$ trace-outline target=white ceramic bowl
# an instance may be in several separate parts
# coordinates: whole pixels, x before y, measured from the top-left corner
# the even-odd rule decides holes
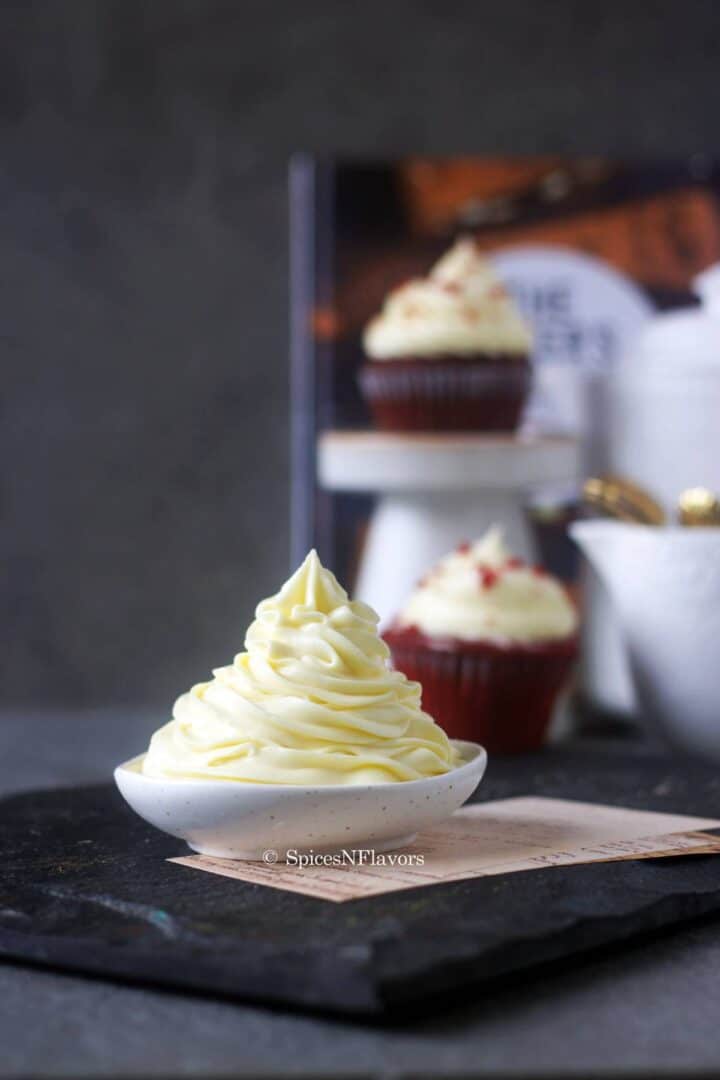
[[[114,771],[115,782],[126,801],[143,819],[163,831],[184,840],[197,852],[217,857],[258,860],[268,851],[284,861],[288,851],[331,852],[355,847],[386,851],[409,843],[416,833],[445,819],[468,800],[482,778],[488,758],[484,748],[472,743],[455,741],[463,762],[447,774],[420,780],[371,785],[327,785],[312,787],[195,779],[161,779],[146,776],[140,771],[143,755],[122,764]]]
[[[627,647],[633,682],[641,714],[647,726],[683,750],[720,762],[720,566],[720,527],[657,527],[601,519],[573,523],[570,532],[599,573],[610,592]]]

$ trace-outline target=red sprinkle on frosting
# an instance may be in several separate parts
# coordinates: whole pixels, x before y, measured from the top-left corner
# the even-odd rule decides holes
[[[462,541],[456,548],[456,552],[459,554],[466,554],[470,552],[471,546],[470,542],[466,541]]]
[[[480,582],[480,587],[483,589],[490,589],[497,583],[499,576],[498,572],[486,566],[477,566],[477,572]]]
[[[518,557],[511,557],[505,562],[505,567],[510,570],[523,568],[525,565],[524,560]]]
[[[532,571],[536,576],[543,577],[548,576],[548,572],[545,567],[539,564],[537,564],[532,567]]]

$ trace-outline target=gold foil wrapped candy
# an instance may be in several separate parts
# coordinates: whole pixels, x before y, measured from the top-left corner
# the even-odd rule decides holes
[[[588,479],[583,486],[583,499],[585,503],[607,516],[623,521],[657,526],[665,523],[665,513],[661,505],[644,489],[622,477],[608,475]]]
[[[720,526],[720,500],[717,495],[705,488],[696,487],[688,489],[681,494],[678,504],[678,520],[681,525],[694,527],[711,526]]]

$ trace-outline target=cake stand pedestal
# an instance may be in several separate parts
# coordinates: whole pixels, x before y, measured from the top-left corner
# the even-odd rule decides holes
[[[517,554],[531,562],[535,556],[524,509],[527,492],[537,487],[571,483],[580,473],[579,441],[570,437],[466,434],[406,434],[330,431],[321,435],[318,442],[318,481],[327,491],[376,493],[379,497],[370,523],[354,594],[380,612],[383,625],[402,607],[415,583],[438,559],[462,541],[477,539],[493,522],[502,525],[508,546]]]

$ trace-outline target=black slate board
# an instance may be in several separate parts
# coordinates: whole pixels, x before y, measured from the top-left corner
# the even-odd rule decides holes
[[[515,972],[720,909],[720,858],[706,857],[615,863],[532,871],[420,889],[340,905],[197,872],[165,862],[185,846],[147,826],[127,809],[111,785],[23,794],[0,802],[0,954],[70,969],[264,1001],[370,1017],[421,1009],[429,1000]],[[635,756],[590,755],[569,751],[550,751],[524,759],[494,760],[479,793],[485,799],[533,793],[720,817],[720,787],[715,770],[701,765]]]

